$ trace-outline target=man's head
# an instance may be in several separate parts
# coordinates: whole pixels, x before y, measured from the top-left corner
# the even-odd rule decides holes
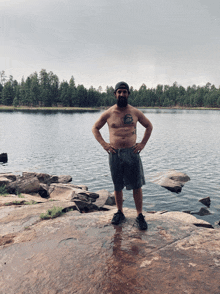
[[[123,82],[118,82],[115,87],[114,93],[117,93],[115,92],[119,89],[127,89],[128,93],[129,94],[130,94],[129,87],[127,83],[122,81]]]
[[[130,93],[128,84],[124,82],[120,82],[116,84],[114,92],[115,96],[116,96],[117,102],[118,107],[126,107],[128,103],[128,101],[127,103],[128,97]]]

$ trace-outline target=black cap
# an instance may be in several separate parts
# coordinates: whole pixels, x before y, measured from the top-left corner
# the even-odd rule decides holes
[[[129,87],[127,83],[122,81],[123,82],[118,82],[115,87],[114,93],[119,89],[127,89],[127,90],[130,95]]]

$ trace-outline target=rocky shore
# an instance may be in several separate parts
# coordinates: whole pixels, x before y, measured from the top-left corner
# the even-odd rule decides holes
[[[0,185],[1,189],[0,206],[0,293],[89,293],[220,293],[219,275],[220,261],[220,228],[214,228],[207,222],[188,213],[180,212],[144,212],[148,227],[148,231],[139,231],[135,224],[136,210],[125,208],[126,222],[119,226],[111,226],[111,218],[116,209],[113,195],[105,190],[90,192],[85,185],[73,185],[71,176],[55,176],[39,173],[24,173],[20,176],[9,174],[0,174]]]

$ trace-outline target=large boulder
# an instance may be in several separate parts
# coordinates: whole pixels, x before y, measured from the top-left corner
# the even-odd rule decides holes
[[[179,193],[180,193],[185,183],[190,180],[189,176],[184,173],[175,171],[176,170],[170,170],[168,171],[167,171],[160,173],[152,178],[151,181],[163,187],[172,192]]]
[[[30,193],[35,193],[39,192],[42,188],[39,181],[36,177],[28,178],[20,177],[15,181],[11,182],[6,185],[6,188],[8,192],[14,194],[25,193],[29,194]]]

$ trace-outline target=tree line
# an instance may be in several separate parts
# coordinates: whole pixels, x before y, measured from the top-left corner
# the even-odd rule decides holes
[[[88,90],[82,85],[75,85],[75,81],[73,75],[68,82],[64,81],[60,82],[58,76],[52,73],[42,69],[39,74],[36,72],[27,77],[25,81],[23,77],[20,83],[14,80],[12,76],[6,77],[4,71],[0,72],[0,104],[10,106],[40,106],[49,107],[53,106],[74,107],[107,107],[115,104],[114,89],[112,86],[107,86],[104,92],[100,86],[97,90],[91,86]],[[177,106],[182,107],[203,107],[220,108],[220,89],[209,83],[204,86],[189,86],[185,88],[175,82],[172,86],[166,85],[157,85],[156,88],[149,88],[144,84],[137,90],[131,86],[130,89],[129,103],[134,106],[139,107],[173,107]]]

